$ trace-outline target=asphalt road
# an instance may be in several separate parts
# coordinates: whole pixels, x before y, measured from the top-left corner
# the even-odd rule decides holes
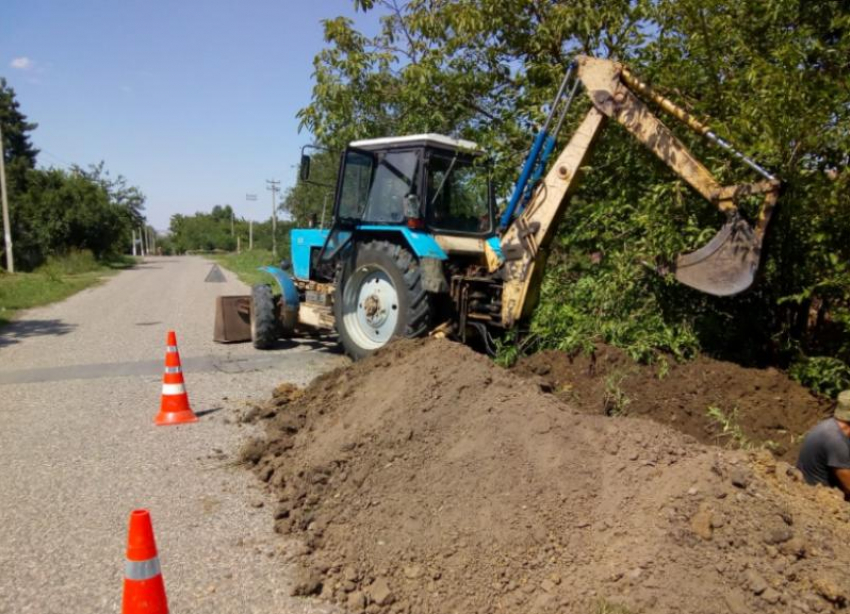
[[[227,283],[204,283],[212,263],[198,257],[154,258],[64,302],[26,312],[13,324],[0,330],[0,613],[119,612],[128,514],[137,507],[151,510],[170,607],[173,613],[308,613],[329,611],[326,607],[288,597],[292,571],[286,564],[287,548],[272,531],[271,503],[255,508],[262,496],[251,473],[233,465],[242,441],[252,432],[232,420],[250,399],[264,399],[275,384],[286,381],[302,384],[345,361],[331,346],[311,340],[297,340],[270,352],[257,352],[249,344],[221,345],[212,342],[215,296],[223,294],[246,294],[247,288],[226,271]],[[201,421],[191,425],[156,427],[151,423],[159,407],[165,336],[168,329],[176,330],[190,401]]]

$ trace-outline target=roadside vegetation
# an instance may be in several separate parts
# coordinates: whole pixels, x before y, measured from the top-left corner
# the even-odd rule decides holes
[[[383,12],[378,34],[359,32],[351,20],[341,17],[324,21],[326,47],[315,57],[313,101],[299,112],[302,123],[328,150],[339,151],[353,139],[425,132],[451,134],[476,141],[494,154],[498,197],[508,195],[535,130],[571,58],[578,53],[618,58],[661,92],[708,122],[721,137],[734,143],[781,178],[786,186],[769,231],[763,274],[757,286],[745,295],[724,299],[702,295],[654,272],[654,267],[705,244],[721,226],[723,218],[616,125],[603,134],[555,240],[538,310],[525,338],[514,341],[529,349],[590,350],[600,341],[625,349],[635,360],[652,361],[663,353],[684,361],[700,352],[747,365],[780,367],[827,396],[846,385],[850,351],[850,111],[850,8],[839,0],[627,0],[598,3],[550,3],[533,0],[481,0],[465,3],[379,0],[353,0],[357,10]],[[753,178],[743,166],[688,132],[676,132],[725,184]],[[321,214],[326,191],[305,185],[294,187],[283,201],[300,224]],[[589,102],[580,99],[558,139],[563,147]]]
[[[18,311],[44,305],[64,299],[79,291],[97,284],[105,277],[119,270],[133,266],[135,259],[127,256],[119,256],[99,260],[89,251],[71,253],[66,256],[48,258],[47,262],[32,272],[19,273],[12,275],[0,271],[0,328],[14,319]]]
[[[229,205],[215,205],[210,212],[197,212],[193,215],[176,214],[171,217],[168,236],[159,241],[165,252],[174,254],[249,251],[252,233],[254,251],[264,251],[271,252],[273,244],[271,219],[253,224],[243,217],[237,217],[233,208]],[[277,220],[276,229],[277,249],[282,258],[289,254],[289,231],[295,224],[290,221]]]
[[[273,256],[272,225],[271,220],[253,223],[253,249],[249,249],[251,228],[248,221],[243,218],[236,218],[231,205],[216,206],[209,212],[198,212],[193,215],[174,215],[171,219],[169,236],[160,241],[165,254],[203,254],[234,273],[246,284],[251,285],[269,280],[268,275],[257,270],[260,266],[279,265],[281,260],[289,258],[289,232],[295,224],[289,221],[277,221],[277,257]]]
[[[240,280],[249,286],[263,282],[268,283],[270,279],[269,275],[258,270],[262,266],[279,265],[280,259],[274,257],[270,250],[257,249],[240,253],[210,254],[211,258],[225,268],[235,273]]]
[[[133,230],[140,234],[146,223],[143,213],[145,197],[138,187],[130,185],[124,177],[111,175],[103,162],[85,168],[74,164],[66,168],[38,167],[39,151],[31,143],[31,135],[37,126],[21,111],[14,90],[0,77],[0,119],[4,141],[4,156],[15,269],[19,273],[37,272],[37,280],[47,269],[60,276],[83,274],[64,270],[69,266],[77,269],[82,260],[92,259],[92,265],[106,269],[131,251]],[[0,263],[6,267],[5,245],[0,245]],[[18,282],[5,279],[3,283],[17,286]],[[78,281],[67,283],[66,287],[77,285]],[[30,282],[19,282],[22,288]]]

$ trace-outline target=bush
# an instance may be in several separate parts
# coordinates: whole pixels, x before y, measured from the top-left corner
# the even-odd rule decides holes
[[[815,392],[834,398],[843,390],[850,388],[850,366],[836,358],[821,356],[817,357],[807,357],[793,364],[789,370],[790,376],[794,379]]]
[[[55,256],[48,257],[47,261],[35,271],[46,276],[53,281],[61,281],[63,276],[72,275],[77,275],[97,270],[102,267],[90,250],[72,250],[68,254],[59,257]]]

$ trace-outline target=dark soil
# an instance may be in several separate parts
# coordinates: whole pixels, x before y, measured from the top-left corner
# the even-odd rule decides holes
[[[333,601],[347,612],[400,614],[493,613],[540,614],[601,612],[723,614],[838,611],[849,604],[850,512],[836,491],[804,486],[794,468],[764,452],[723,451],[649,420],[583,413],[542,391],[539,382],[499,368],[466,347],[443,340],[399,342],[354,365],[322,376],[304,391],[282,388],[252,419],[267,418],[265,438],[248,443],[243,457],[279,503],[273,515],[277,532],[302,544],[288,553],[303,568],[304,578],[292,592]]]
[[[560,398],[587,413],[612,414],[644,417],[666,424],[695,438],[700,442],[732,447],[765,447],[784,460],[795,463],[803,436],[812,426],[829,414],[832,403],[814,395],[779,370],[744,368],[734,364],[701,357],[689,362],[642,365],[634,363],[622,350],[601,344],[594,354],[571,356],[555,351],[546,351],[521,359],[514,370],[519,373],[541,376],[545,389],[550,389]]]

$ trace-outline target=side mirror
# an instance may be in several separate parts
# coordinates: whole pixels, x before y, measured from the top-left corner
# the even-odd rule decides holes
[[[309,181],[310,171],[311,157],[306,154],[302,154],[299,167],[300,175],[300,179],[303,181]]]
[[[410,218],[421,218],[421,213],[419,197],[415,194],[409,194],[404,197],[405,217]]]

